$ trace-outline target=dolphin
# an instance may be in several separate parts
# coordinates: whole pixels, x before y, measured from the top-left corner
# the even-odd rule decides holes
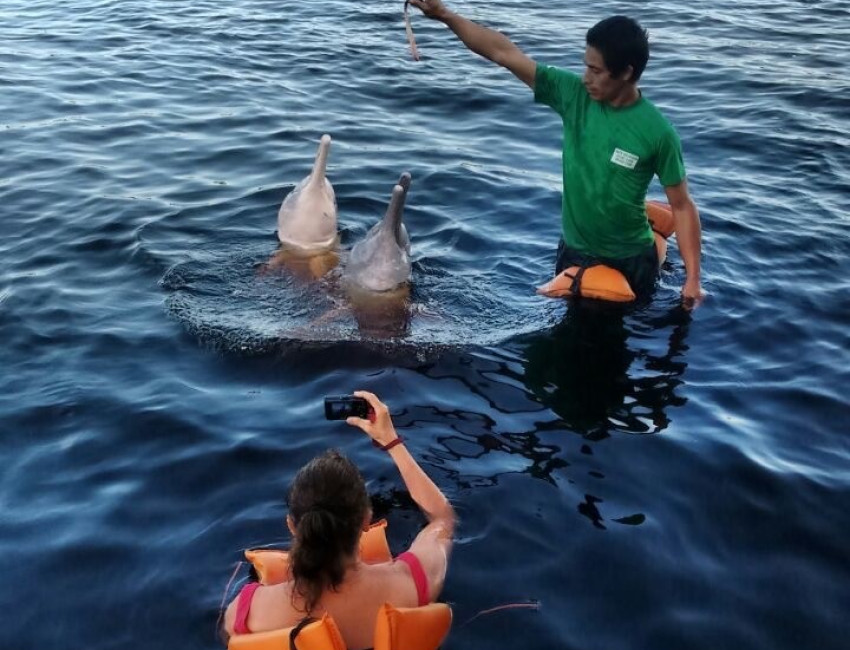
[[[350,289],[365,290],[372,292],[388,292],[398,289],[407,283],[411,277],[410,239],[406,228],[402,222],[404,204],[411,181],[411,174],[404,172],[394,187],[389,205],[383,219],[372,227],[363,239],[352,247],[343,275],[345,283]]]
[[[303,179],[285,198],[278,213],[278,238],[285,248],[299,253],[308,254],[332,248],[337,240],[337,205],[333,187],[326,177],[326,170],[331,137],[325,133],[321,138],[313,169],[310,175]]]

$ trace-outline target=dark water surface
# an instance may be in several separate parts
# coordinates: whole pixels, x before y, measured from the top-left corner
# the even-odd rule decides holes
[[[539,61],[581,69],[584,30],[603,15],[631,11],[650,29],[655,49],[642,88],[678,126],[704,226],[704,284],[712,296],[691,316],[677,306],[684,271],[675,247],[652,305],[625,313],[589,303],[579,310],[536,297],[531,289],[550,274],[558,231],[560,124],[511,75],[471,55],[439,25],[413,17],[424,61],[414,64],[406,51],[400,1],[218,2],[0,2],[0,467],[0,649],[213,648],[221,595],[243,547],[285,542],[282,497],[295,469],[329,445],[341,448],[361,466],[396,551],[410,540],[422,522],[391,464],[352,429],[322,420],[321,397],[363,387],[388,401],[411,449],[456,505],[462,520],[446,590],[456,622],[446,648],[839,649],[850,640],[850,444],[848,437],[850,282],[850,85],[847,80],[850,5],[847,1],[648,3],[456,2],[455,7],[506,32]],[[318,137],[333,135],[329,174],[338,195],[343,247],[350,246],[381,214],[401,170],[414,175],[405,218],[414,244],[414,308],[390,334],[365,329],[336,296],[258,272],[276,250],[276,208],[309,169]],[[327,334],[293,335],[319,311],[340,309]],[[509,608],[466,622],[482,609],[518,602],[539,602],[539,611]]]

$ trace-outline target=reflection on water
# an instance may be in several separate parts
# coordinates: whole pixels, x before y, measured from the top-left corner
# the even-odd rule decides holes
[[[671,408],[685,405],[685,398],[677,394],[687,365],[683,357],[692,314],[675,303],[634,310],[592,301],[571,302],[560,320],[551,330],[520,338],[498,349],[475,349],[466,354],[450,355],[415,371],[440,385],[440,404],[420,405],[398,415],[400,428],[434,431],[424,459],[459,491],[501,487],[506,477],[528,476],[553,486],[571,485],[562,495],[572,509],[595,528],[603,531],[613,524],[638,527],[646,521],[645,504],[615,493],[624,469],[609,460],[608,444],[601,456],[596,445],[618,431],[636,435],[663,431],[672,420]],[[459,391],[477,397],[466,408],[443,397]]]
[[[447,478],[461,490],[498,486],[505,475],[526,475],[556,486],[565,480],[577,488],[570,498],[573,508],[596,528],[607,529],[609,522],[636,527],[646,522],[645,514],[606,496],[607,480],[617,481],[618,468],[606,467],[604,459],[597,456],[594,445],[616,432],[645,434],[663,431],[671,421],[670,407],[682,406],[686,401],[675,393],[687,365],[683,359],[691,314],[680,307],[633,310],[592,301],[571,302],[561,321],[548,331],[518,339],[505,349],[473,351],[470,356],[450,357],[418,370],[431,379],[462,384],[463,390],[487,401],[486,410],[423,406],[401,416],[399,426],[427,429],[438,426],[449,433],[437,433],[428,450],[428,461],[443,469]]]
[[[669,406],[681,406],[686,401],[674,392],[687,365],[681,356],[686,349],[685,341],[691,317],[688,311],[678,306],[655,318],[647,319],[646,312],[630,314],[621,307],[593,301],[572,303],[562,321],[544,335],[526,337],[525,383],[544,404],[553,410],[573,429],[592,439],[604,439],[613,431],[632,433],[655,433],[667,427],[670,421],[665,409]],[[663,340],[662,350],[654,351],[653,344]],[[640,338],[641,330],[647,330],[652,335]]]
[[[441,448],[434,455],[452,469],[446,473],[461,488],[483,487],[497,484],[500,475],[507,473],[522,473],[553,483],[552,471],[569,466],[566,460],[556,457],[561,450],[559,446],[545,443],[532,431],[509,433],[496,433],[492,431],[474,434],[455,429],[451,435],[438,436],[436,440]],[[487,429],[493,426],[483,421],[478,421],[479,428]],[[467,413],[464,418],[474,421],[477,414]]]

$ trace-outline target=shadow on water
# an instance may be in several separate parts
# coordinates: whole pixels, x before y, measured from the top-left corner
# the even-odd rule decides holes
[[[625,449],[620,444],[600,455],[595,444],[619,432],[638,435],[662,432],[671,422],[670,410],[687,402],[676,392],[683,382],[691,313],[661,298],[651,305],[631,308],[592,301],[569,303],[559,323],[547,330],[519,337],[499,348],[482,348],[446,355],[415,369],[414,374],[422,376],[423,400],[437,399],[435,403],[421,403],[398,414],[397,425],[406,430],[438,430],[422,458],[460,492],[492,487],[497,493],[520,480],[524,490],[535,492],[547,485],[562,493],[570,507],[597,529],[607,529],[610,523],[637,527],[646,521],[643,502],[631,502],[615,492],[625,470],[616,459]],[[457,404],[442,393],[475,396]],[[416,380],[404,380],[411,393],[420,393]],[[539,479],[536,489],[520,477]],[[435,395],[434,381],[443,386]],[[564,491],[564,480],[572,486]]]
[[[685,399],[675,394],[687,365],[683,358],[691,316],[688,311],[678,306],[656,314],[648,308],[629,311],[617,305],[585,301],[571,304],[563,319],[545,334],[524,337],[526,385],[543,403],[561,417],[570,428],[593,440],[603,439],[615,431],[639,434],[654,433],[665,429],[669,423],[667,407],[684,405]]]
[[[499,431],[494,419],[487,415],[457,410],[453,413],[435,411],[433,418],[436,422],[457,421],[449,433],[436,436],[429,461],[445,468],[446,476],[461,489],[494,486],[499,483],[499,477],[504,474],[522,474],[554,484],[553,472],[557,469],[566,467],[570,464],[558,455],[562,450],[561,446],[545,442],[535,430]]]

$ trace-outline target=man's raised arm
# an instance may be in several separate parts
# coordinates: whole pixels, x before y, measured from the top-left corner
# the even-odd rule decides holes
[[[451,11],[439,0],[410,0],[410,4],[420,9],[427,17],[444,22],[470,50],[506,68],[527,85],[534,90],[536,63],[519,49],[509,38],[497,31],[482,26]]]

